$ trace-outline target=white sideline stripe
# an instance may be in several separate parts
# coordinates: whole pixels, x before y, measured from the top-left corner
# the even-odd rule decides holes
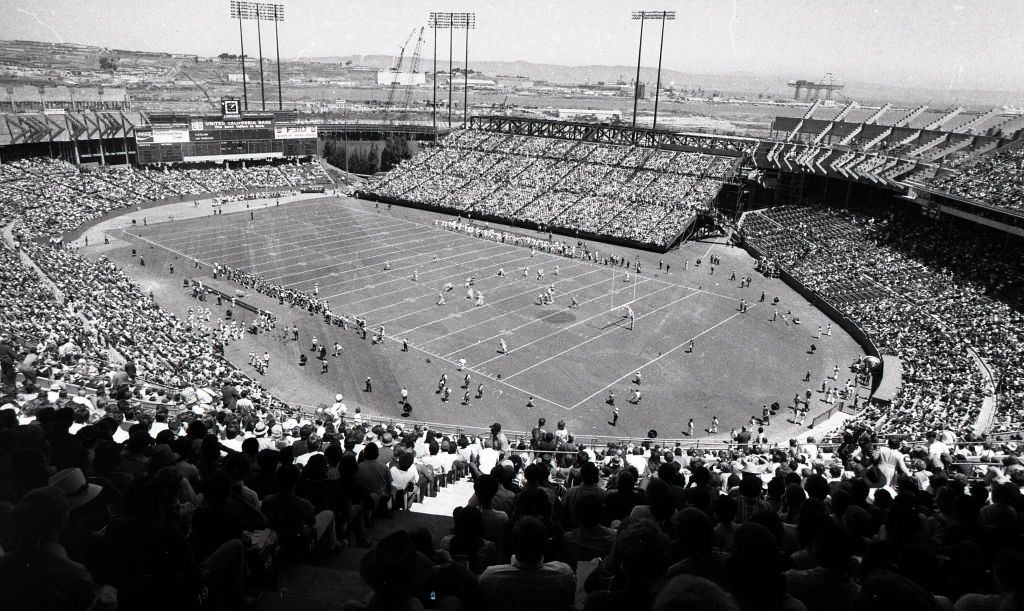
[[[458,317],[480,311],[494,304],[499,303],[522,296],[526,294],[533,293],[539,287],[533,286],[530,289],[503,297],[489,302],[483,306],[479,307],[473,306],[465,310],[452,313],[446,316],[428,323],[402,331],[398,334],[404,334],[417,329],[449,319],[449,318]],[[507,287],[520,284],[520,279],[508,281],[501,286],[488,289],[490,294]],[[593,270],[582,274],[561,280],[559,282],[563,281],[568,282],[592,273],[597,270]],[[391,319],[385,322],[392,322],[419,313],[419,310]],[[482,321],[486,322],[500,318],[505,314],[510,314],[526,308],[519,308],[514,310],[507,310],[503,315]],[[430,342],[446,336],[442,336],[424,342],[423,346]],[[465,329],[484,323],[476,323],[467,327],[462,327]],[[569,269],[574,266],[570,266],[565,269]]]
[[[474,306],[470,309],[447,316],[438,320],[405,330],[401,335],[448,319],[454,316],[480,311],[494,304],[503,302],[535,291],[538,287],[534,286],[528,290],[492,301],[479,308]],[[532,304],[526,306],[506,311],[501,314],[467,326],[462,327],[458,330],[427,340],[423,345],[439,340],[468,329],[500,319],[509,314],[514,314],[520,311],[537,307]],[[591,270],[581,274],[560,280],[554,284],[562,282],[570,282],[588,275],[595,273],[600,270]],[[572,289],[572,291],[580,291],[605,282],[607,280],[602,280],[595,283],[585,285],[581,287]],[[564,269],[570,269],[575,266],[568,266]],[[503,287],[497,287],[491,291]]]
[[[593,337],[588,339],[565,350],[542,360],[524,369],[505,377],[510,379],[574,350],[618,329],[617,324]],[[700,293],[702,291],[696,291],[635,318],[634,322],[656,313],[666,308]],[[625,305],[639,301],[644,298],[641,298],[621,305]]]
[[[403,242],[395,242],[397,243],[383,245],[376,247],[359,251],[350,254],[354,255],[384,248],[388,248],[393,249],[377,254],[371,256],[376,257],[381,257],[381,260],[370,264],[342,271],[341,273],[375,267],[381,267],[384,261],[388,260],[386,255],[390,252],[393,252],[394,248],[400,246]],[[314,268],[310,268],[269,277],[265,278],[271,281],[298,275],[306,273],[329,269],[336,267],[340,263],[334,263]],[[429,244],[425,245],[426,250],[422,252],[418,251],[409,256],[394,260],[401,260],[423,255],[432,252],[436,252],[442,244],[434,241]],[[473,254],[486,251],[488,247],[476,250],[459,252],[451,257],[439,258],[438,261],[469,254]],[[396,271],[400,269],[411,269],[416,266],[402,266],[388,271]],[[342,281],[335,283],[328,283],[322,287],[344,284],[349,281]],[[278,271],[304,264],[300,262],[296,264],[287,266]],[[442,250],[451,250],[453,247],[447,247]],[[381,274],[388,273],[383,270],[379,270]],[[305,282],[308,280],[300,280],[299,282]]]
[[[342,258],[400,245],[409,234],[404,230],[398,230],[393,232],[383,231],[344,238],[339,238],[333,242],[329,239],[319,238],[312,240],[290,242],[274,245],[269,245],[267,249],[280,249],[286,254],[293,251],[293,246],[311,244],[320,248],[316,251],[320,255],[318,259],[329,257]],[[261,253],[261,257],[269,256],[271,260],[283,263],[297,259],[295,263],[275,266],[268,270],[276,273],[308,263],[308,261],[298,256],[281,256],[268,253]],[[403,243],[412,244],[425,241],[431,238],[416,239]],[[231,256],[247,255],[249,251],[244,250]],[[394,242],[382,243],[393,238]],[[360,241],[354,244],[342,243]],[[267,241],[272,241],[277,238],[271,238]],[[323,269],[323,267],[313,269]]]
[[[486,246],[482,248],[468,250],[462,249],[460,245],[453,245],[444,246],[444,242],[431,242],[424,251],[418,251],[409,256],[395,259],[389,259],[385,256],[379,255],[373,255],[381,259],[371,264],[339,272],[338,275],[369,268],[381,268],[377,271],[360,279],[366,281],[381,276],[389,276],[400,275],[404,277],[403,270],[417,270],[424,266],[429,266],[442,261],[480,254],[494,250],[493,246]],[[420,264],[402,265],[385,271],[381,265],[386,261],[399,261],[423,256],[440,251],[455,251],[455,254],[433,260],[423,260]],[[355,278],[327,283],[326,287],[340,286],[354,282]],[[350,290],[327,297],[328,299],[354,291]],[[446,269],[453,266],[444,266],[440,268],[427,269],[425,273],[439,269]],[[327,269],[332,266],[327,266],[319,269]]]
[[[215,242],[219,239],[212,234],[228,231],[242,233],[253,221],[248,221],[227,225],[211,225],[205,224],[195,228],[196,222],[189,221],[208,221],[210,217],[203,216],[189,219],[181,219],[172,227],[158,229],[153,235],[157,238],[169,238],[169,242],[175,243],[181,241],[187,241],[189,237],[194,238],[198,236],[200,241],[203,245]],[[289,227],[281,231],[282,234],[290,233],[294,230],[301,230],[310,225],[299,220],[298,226]],[[295,219],[282,216],[294,222]],[[224,249],[229,250],[234,247],[229,246]],[[175,223],[175,221],[167,221],[167,223]]]
[[[209,248],[197,246],[207,252],[209,256],[220,258],[234,257],[251,253],[255,251],[266,251],[294,246],[319,245],[329,246],[330,250],[349,247],[349,242],[361,239],[366,239],[379,234],[371,233],[380,227],[363,228],[367,233],[363,235],[352,235],[334,238],[320,235],[306,239],[295,240],[291,238],[309,234],[311,227],[303,226],[301,232],[291,235],[284,235],[280,233],[265,233],[240,231],[235,228],[231,228],[233,232],[231,239],[242,244],[235,243],[223,248]],[[385,232],[384,235],[392,235],[401,231],[413,231],[404,229],[393,232]],[[290,257],[282,258],[275,256],[276,260],[286,260]],[[207,240],[208,243],[215,240]],[[262,255],[267,253],[257,253]],[[334,228],[333,224],[330,229]]]
[[[181,252],[145,238],[136,234],[132,234],[129,232],[122,229],[119,229],[122,233],[129,236],[134,239],[138,239],[179,256],[190,260],[197,261],[202,264],[210,266],[209,263],[201,259],[187,255]]]
[[[499,267],[505,265],[509,265],[515,262],[533,257],[521,257],[509,261],[490,264],[482,268],[465,272],[461,272],[457,275],[449,275],[436,280],[430,280],[433,282],[442,282],[446,280],[461,279],[465,273],[473,275],[483,274],[484,271],[490,268]],[[417,288],[415,287],[408,287],[398,290],[373,296],[353,302],[344,304],[345,308],[354,304],[396,293],[400,293],[410,288]],[[392,303],[364,312],[360,315],[380,310],[397,304],[393,301]],[[412,301],[433,295],[434,292],[426,293],[410,298]],[[428,273],[442,269],[446,269],[452,267],[458,267],[466,263],[461,263],[455,264],[434,270],[429,270]],[[482,261],[492,259],[496,257],[501,256],[506,253],[499,253],[481,260]],[[402,278],[398,278],[380,284],[384,284],[399,280],[405,279],[411,281],[403,276]],[[418,312],[413,312],[405,316],[412,315]],[[397,318],[391,320],[399,320]],[[404,318],[404,316],[399,318]]]
[[[449,352],[446,356],[452,355],[463,350],[469,349],[507,334],[521,329],[536,323],[543,321],[564,311],[565,310],[557,310],[539,318],[535,319],[510,329],[506,329],[499,333],[469,345],[463,346],[453,351]],[[583,301],[581,305],[606,298],[609,294],[603,293],[595,297]],[[566,330],[571,328],[586,321],[601,315],[601,313],[573,324],[564,328],[560,330]],[[612,290],[612,294],[624,291],[629,291],[629,286]],[[477,364],[479,366],[502,357],[500,355]],[[517,312],[522,309],[539,307],[532,304],[529,306],[511,311],[506,313],[512,313]],[[607,280],[604,280],[587,286],[586,288],[607,282]],[[457,331],[447,335],[450,335],[473,327],[463,327]],[[638,285],[650,281],[650,279],[645,279],[635,283]],[[666,287],[653,292],[647,296],[655,294],[666,288]],[[510,353],[515,351],[522,347],[521,346],[507,352]],[[530,345],[529,343],[522,346]],[[441,339],[440,337],[434,339]],[[496,317],[496,319],[502,317]]]
[[[288,255],[311,247],[323,247],[316,251],[320,255],[331,254],[341,256],[363,251],[366,243],[348,244],[343,242],[373,240],[376,235],[396,235],[387,232],[379,234],[372,233],[344,238],[339,238],[333,242],[322,237],[305,240],[295,240],[283,242],[275,235],[259,234],[255,236],[238,235],[233,238],[249,245],[230,253],[207,254],[212,258],[223,259],[226,264],[239,259],[243,262],[251,257],[259,264],[272,261],[284,263],[291,260],[300,259],[297,263],[272,267],[268,271],[279,271],[304,263],[300,255],[282,256],[280,254]],[[258,245],[251,243],[254,236],[263,243]],[[347,251],[352,246],[357,246],[357,251]],[[392,246],[395,244],[388,244],[384,246]],[[279,250],[279,254],[273,253]]]
[[[629,372],[573,405],[569,409],[574,409],[587,401],[600,394],[629,376],[633,375],[634,372],[648,367],[684,346],[688,346],[689,342],[696,339],[738,316],[743,312],[735,312],[735,313],[676,346],[645,363],[635,368],[630,368]]]
[[[561,404],[533,392],[529,391],[495,378],[483,371],[467,365],[464,370],[482,377],[494,383],[503,385],[538,400],[542,401],[566,411],[570,409]],[[409,343],[410,348],[417,350],[427,355],[445,362],[452,366],[457,368],[458,364],[444,357],[435,354],[411,343]],[[396,337],[389,334],[385,336],[387,340],[398,343],[402,341]],[[372,326],[368,321],[368,326]]]

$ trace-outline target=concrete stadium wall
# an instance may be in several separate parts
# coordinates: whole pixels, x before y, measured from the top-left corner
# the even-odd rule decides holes
[[[879,352],[869,337],[859,326],[846,316],[835,306],[818,295],[803,284],[782,267],[778,267],[780,278],[815,307],[824,313],[830,319],[854,338],[868,356],[880,358]],[[755,246],[741,238],[740,244],[755,258],[769,258]],[[877,388],[885,374],[884,369],[881,375],[872,375],[872,392]]]

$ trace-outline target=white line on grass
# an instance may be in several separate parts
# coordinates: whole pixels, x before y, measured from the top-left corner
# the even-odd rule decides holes
[[[510,379],[552,360],[604,336],[614,331],[619,327],[616,326],[558,353],[540,361],[506,377]],[[696,291],[635,318],[634,322],[645,318],[673,305],[700,293],[702,291]],[[636,301],[643,299],[642,297]]]
[[[615,380],[597,391],[578,402],[569,408],[570,410],[575,408],[605,391],[629,376],[633,375],[633,372],[647,368],[680,348],[684,346],[688,346],[690,341],[693,341],[723,324],[730,321],[741,314],[743,312],[735,312],[734,314],[699,333],[681,343],[647,362],[634,368],[630,368],[628,373]]]

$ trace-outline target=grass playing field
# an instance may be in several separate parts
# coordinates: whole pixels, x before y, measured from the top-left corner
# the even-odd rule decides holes
[[[192,273],[190,258],[204,266],[195,274],[210,283],[210,264],[222,263],[299,290],[318,290],[335,312],[366,319],[371,331],[383,324],[389,340],[379,345],[270,300],[261,301],[286,324],[300,324],[301,342],[289,342],[265,336],[260,340],[273,357],[266,383],[301,404],[329,401],[338,390],[373,412],[399,417],[398,390],[407,386],[415,420],[480,425],[500,420],[508,428],[528,429],[542,415],[551,423],[564,418],[575,433],[641,436],[655,428],[661,437],[680,437],[691,417],[699,437],[715,415],[720,419],[720,438],[774,401],[790,406],[794,394],[817,385],[836,363],[843,369],[859,351],[854,341],[836,327],[829,338],[813,339],[817,326],[827,321],[778,280],[760,278],[745,251],[713,243],[689,243],[663,258],[673,266],[670,274],[658,269],[659,256],[640,252],[644,273],[625,275],[625,269],[541,253],[436,228],[433,213],[380,206],[346,198],[321,198],[244,212],[132,227],[133,241],[165,251],[156,267],[176,259],[179,272]],[[312,335],[329,344],[339,340],[345,351],[325,377],[314,359],[304,370],[297,366],[297,354],[308,350]],[[784,412],[774,419],[769,433],[777,438],[796,432]],[[446,403],[435,392],[441,373],[447,373],[453,392]],[[466,297],[465,282],[475,276],[474,289],[484,293],[483,306]],[[635,251],[592,243],[591,248],[634,258]],[[612,428],[608,393],[614,391],[621,418]],[[538,294],[554,284],[554,303],[538,306]],[[713,275],[705,259],[711,251],[723,259]],[[463,404],[463,375],[470,374],[470,405]],[[780,315],[790,310],[805,323],[794,326]],[[633,331],[623,313],[627,304],[636,315]],[[455,286],[438,306],[438,294],[448,282]],[[643,392],[640,403],[627,403],[633,388]],[[373,393],[363,393],[362,380],[374,378]],[[753,287],[739,288],[739,278],[753,276]],[[738,311],[741,297],[751,305],[747,313]],[[401,339],[408,339],[410,353],[401,352]],[[820,349],[813,355],[806,353],[812,340]],[[642,371],[642,386],[633,382],[637,370]],[[507,343],[508,353],[499,352],[501,339]],[[806,371],[812,371],[812,382],[802,381]],[[477,385],[483,383],[483,397],[477,398]],[[828,407],[812,406],[812,416]],[[456,371],[463,358],[467,371]],[[569,308],[573,296],[580,307]]]

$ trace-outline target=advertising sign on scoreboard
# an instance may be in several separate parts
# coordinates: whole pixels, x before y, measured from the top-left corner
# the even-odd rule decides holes
[[[163,144],[186,143],[190,141],[189,132],[188,130],[155,130],[152,132],[153,136],[153,143],[158,144]]]
[[[317,127],[314,125],[276,125],[274,129],[274,138],[279,140],[284,139],[317,139]]]

